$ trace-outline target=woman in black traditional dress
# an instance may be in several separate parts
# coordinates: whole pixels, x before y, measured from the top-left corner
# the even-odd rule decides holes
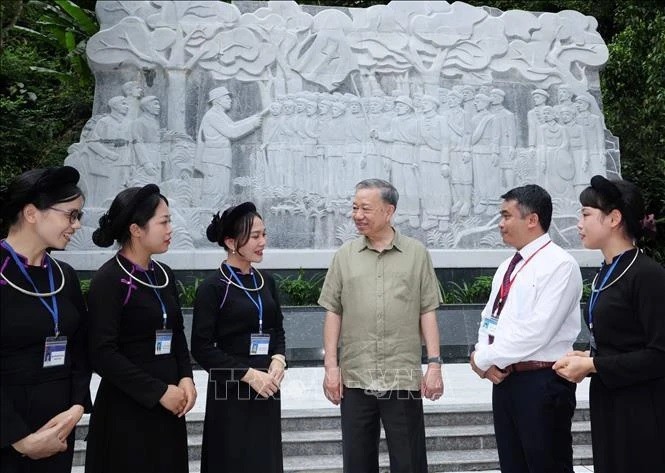
[[[634,244],[642,236],[645,219],[643,199],[638,188],[627,181],[610,181],[600,176],[594,176],[589,187],[581,193],[582,214],[578,226],[584,247],[591,249],[601,249],[604,261],[592,284],[592,293],[584,315],[590,330],[591,346],[589,352],[573,352],[557,362],[554,367],[561,376],[573,382],[578,382],[591,373],[590,394],[591,422],[594,469],[596,473],[665,472],[665,450],[662,443],[665,438],[665,268],[641,252]]]
[[[92,278],[88,300],[90,315],[90,355],[93,367],[102,377],[90,421],[85,470],[89,473],[139,472],[144,473],[182,473],[188,471],[187,435],[184,415],[193,407],[196,397],[190,361],[173,273],[169,267],[152,260],[152,255],[166,252],[170,244],[172,228],[167,200],[155,184],[125,189],[117,195],[108,212],[99,219],[99,228],[93,233],[93,240],[98,246],[107,247],[117,240],[121,247],[118,253],[103,265]]]
[[[86,310],[77,275],[72,267],[51,257],[47,249],[63,250],[79,227],[84,199],[78,186],[79,174],[74,168],[66,167],[31,170],[15,178],[3,193],[1,216],[3,235],[8,228],[8,235],[0,242],[0,419],[0,468],[3,473],[70,473],[74,448],[74,427],[90,404],[89,386],[90,370],[86,352]]]
[[[204,281],[198,288],[194,308],[192,335],[192,355],[210,374],[203,436],[201,473],[234,473],[245,472],[278,473],[283,472],[279,390],[286,366],[283,318],[274,281],[271,276],[252,267],[252,263],[261,263],[266,242],[265,229],[262,219],[250,201],[223,211],[222,216],[216,215],[207,229],[208,239],[224,247],[228,254],[216,273]]]

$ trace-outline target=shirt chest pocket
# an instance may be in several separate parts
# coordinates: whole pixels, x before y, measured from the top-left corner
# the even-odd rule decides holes
[[[419,287],[417,279],[413,277],[407,272],[396,271],[392,271],[379,275],[377,283],[380,291],[382,287],[388,299],[407,302],[419,299]]]

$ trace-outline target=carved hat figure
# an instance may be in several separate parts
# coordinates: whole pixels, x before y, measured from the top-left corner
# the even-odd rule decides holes
[[[440,106],[440,102],[434,97],[430,95],[422,95],[419,99],[423,102],[427,102],[433,104],[436,109]]]
[[[394,101],[397,103],[401,103],[406,104],[412,111],[414,108],[413,103],[411,99],[407,96],[403,95],[396,97]]]
[[[590,105],[594,104],[593,103],[593,99],[591,97],[584,95],[580,95],[575,98],[575,102],[584,102]]]
[[[490,96],[494,95],[499,96],[502,98],[504,98],[506,94],[505,93],[505,92],[500,89],[495,89],[491,89],[489,96],[490,94]]]
[[[546,91],[542,89],[537,89],[531,92],[532,97],[533,96],[536,95],[540,95],[546,98],[549,98],[549,93]]]
[[[208,102],[211,102],[218,98],[228,95],[230,96],[231,95],[228,89],[227,88],[222,86],[223,87],[219,87],[212,89],[209,93],[209,98]]]

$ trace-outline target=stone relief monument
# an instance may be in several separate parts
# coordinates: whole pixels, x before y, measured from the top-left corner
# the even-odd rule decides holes
[[[94,113],[65,162],[79,169],[87,197],[86,213],[92,216],[70,247],[83,250],[93,247],[89,237],[97,220],[121,188],[155,182],[169,199],[174,223],[173,249],[208,248],[205,229],[213,212],[245,200],[255,201],[266,221],[272,247],[328,249],[356,235],[349,217],[354,184],[365,177],[389,179],[401,193],[395,223],[400,230],[422,240],[430,248],[498,248],[503,245],[496,229],[501,194],[512,186],[538,182],[551,193],[556,207],[551,230],[554,240],[568,248],[580,247],[575,226],[578,208],[577,195],[593,174],[620,175],[618,140],[605,128],[600,99],[599,70],[608,59],[608,49],[597,31],[597,20],[574,11],[542,13],[474,7],[461,2],[393,2],[364,9],[301,6],[294,2],[149,1],[97,1],[96,9],[101,30],[88,41],[87,56],[96,77]]]

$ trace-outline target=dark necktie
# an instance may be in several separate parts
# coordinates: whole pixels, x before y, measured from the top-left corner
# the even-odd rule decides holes
[[[509,264],[502,281],[501,289],[495,299],[493,306],[493,314],[498,319],[504,304],[506,300],[502,300],[502,295],[507,296],[510,286],[510,278],[517,264],[523,259],[519,252],[516,252]],[[490,345],[494,340],[494,336],[490,335],[489,339]]]

